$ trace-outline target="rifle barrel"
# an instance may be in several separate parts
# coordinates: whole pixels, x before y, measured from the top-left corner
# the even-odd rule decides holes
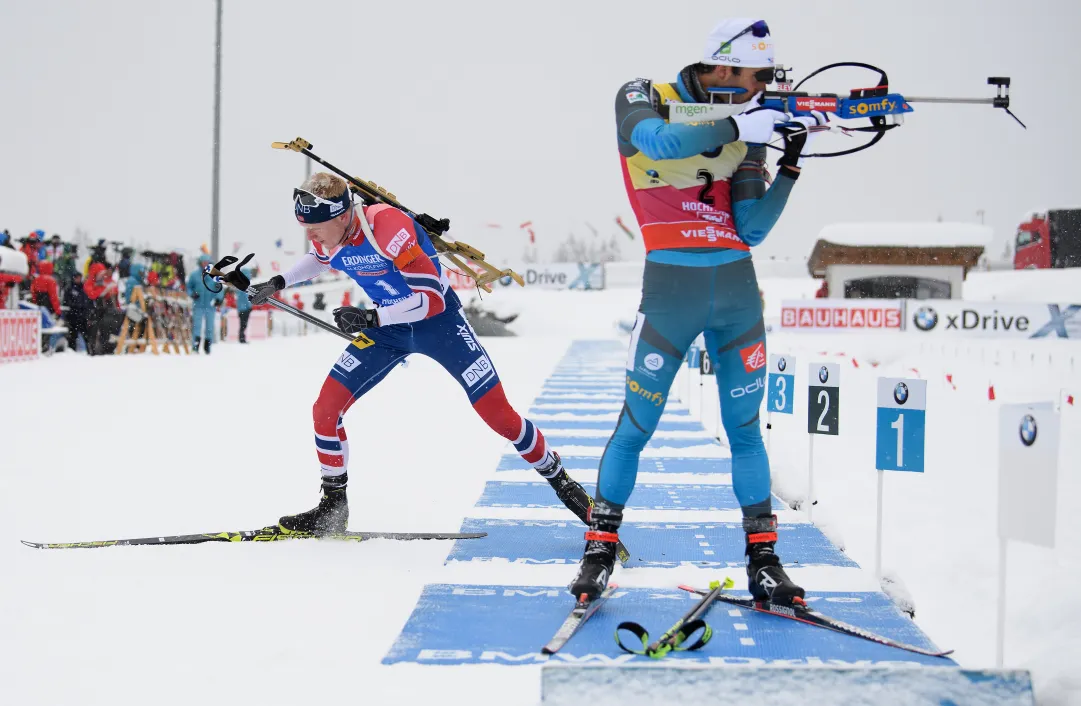
[[[905,101],[911,103],[929,103],[952,104],[980,104],[993,105],[996,98],[961,98],[939,97],[914,97],[906,96]]]

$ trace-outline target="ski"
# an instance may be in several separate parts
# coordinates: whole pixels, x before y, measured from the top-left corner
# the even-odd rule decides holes
[[[568,616],[552,638],[541,650],[542,654],[550,655],[555,654],[573,637],[580,628],[614,592],[618,589],[618,585],[610,584],[595,600],[578,600]]]
[[[266,527],[258,530],[177,535],[141,538],[61,543],[41,543],[21,540],[24,545],[39,549],[99,548],[103,547],[124,546],[190,545],[217,542],[256,542],[301,539],[317,539],[360,542],[373,539],[406,540],[449,540],[482,538],[487,536],[487,532],[461,533],[358,532],[346,532],[318,535],[306,532],[286,532],[276,525]]]
[[[929,650],[897,641],[829,617],[809,607],[797,605],[785,605],[734,596],[730,594],[721,593],[716,599],[721,601],[755,611],[793,620],[814,626],[828,629],[895,648],[927,656],[944,658],[953,653],[953,650],[941,651]],[[707,595],[710,591],[680,584],[680,589],[699,595]]]

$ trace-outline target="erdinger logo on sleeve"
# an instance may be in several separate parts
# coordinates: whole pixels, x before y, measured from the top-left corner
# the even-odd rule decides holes
[[[750,373],[763,368],[766,364],[766,357],[764,347],[764,342],[760,341],[751,346],[740,350],[741,359],[746,372]]]
[[[467,386],[471,388],[490,374],[493,370],[492,364],[486,355],[481,355],[478,359],[469,366],[461,375]]]
[[[387,245],[386,248],[387,253],[396,258],[400,253],[403,246],[407,243],[411,236],[411,234],[403,227],[391,240]]]

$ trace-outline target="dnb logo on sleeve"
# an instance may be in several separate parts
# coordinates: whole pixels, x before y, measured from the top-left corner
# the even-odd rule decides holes
[[[563,586],[427,585],[402,631],[384,658],[383,663],[530,665],[547,662],[593,664],[651,663],[649,658],[623,653],[611,638],[619,622],[633,620],[660,632],[689,610],[698,598],[678,589],[620,588],[563,648],[554,656],[541,655],[539,648],[551,638],[567,614],[569,599]],[[666,658],[718,665],[800,664],[819,666],[837,666],[903,662],[953,666],[952,661],[905,652],[831,631],[719,604],[707,616],[714,636],[700,651],[670,653]],[[907,643],[931,649],[932,642],[881,593],[841,592],[808,593],[807,602],[812,606],[840,620]]]

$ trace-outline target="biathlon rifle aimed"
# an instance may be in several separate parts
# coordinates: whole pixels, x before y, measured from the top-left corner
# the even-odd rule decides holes
[[[271,146],[276,149],[287,149],[301,153],[345,179],[349,183],[351,191],[367,204],[384,203],[403,211],[425,229],[438,253],[450,260],[462,273],[474,279],[478,288],[491,293],[491,284],[506,276],[524,287],[523,277],[510,269],[500,269],[485,261],[483,252],[463,242],[446,240],[442,237],[450,227],[449,219],[437,219],[427,213],[418,213],[405,206],[389,191],[373,182],[359,179],[348,174],[314,154],[312,144],[299,136],[290,142],[273,142]],[[479,274],[469,265],[470,261],[483,270]]]
[[[819,129],[838,131],[844,134],[859,133],[873,134],[872,139],[854,148],[832,152],[810,154],[803,156],[820,158],[843,156],[864,150],[879,142],[888,131],[902,124],[904,114],[913,112],[912,103],[969,104],[980,104],[1002,109],[1022,126],[1027,127],[1010,110],[1010,77],[989,77],[986,83],[997,87],[997,95],[985,98],[945,97],[913,97],[890,91],[886,72],[875,66],[860,62],[839,62],[824,66],[807,75],[790,90],[778,91],[764,91],[758,101],[762,106],[798,116],[817,111],[832,114],[843,120],[868,118],[871,125],[862,127],[832,126]],[[878,77],[873,87],[852,89],[847,97],[834,93],[810,93],[799,90],[810,79],[827,71],[844,67],[849,67],[878,72]],[[694,122],[720,119],[731,114],[732,103],[711,103],[687,105],[673,104],[666,106],[669,119],[673,122]],[[788,74],[792,69],[778,66],[773,72],[777,84],[789,84]],[[790,123],[778,126],[778,131],[783,133],[794,128],[805,129],[801,124]],[[726,90],[711,91],[711,98],[717,95],[732,95]],[[775,149],[783,149],[772,145],[766,145]]]

